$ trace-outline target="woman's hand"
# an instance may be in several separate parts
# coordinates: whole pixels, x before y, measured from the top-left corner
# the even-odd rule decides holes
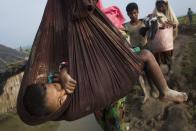
[[[167,24],[169,24],[174,28],[178,27],[177,26],[177,25],[170,21],[168,21]]]
[[[163,23],[162,26],[163,29],[168,28],[170,28],[174,26],[172,25],[171,24],[167,22],[168,23]]]

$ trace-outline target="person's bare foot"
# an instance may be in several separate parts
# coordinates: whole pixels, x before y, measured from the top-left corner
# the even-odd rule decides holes
[[[180,92],[170,89],[169,88],[167,92],[165,92],[164,97],[163,95],[160,99],[162,100],[171,101],[178,103],[181,103],[187,101],[188,99],[188,97],[186,93],[184,92]]]

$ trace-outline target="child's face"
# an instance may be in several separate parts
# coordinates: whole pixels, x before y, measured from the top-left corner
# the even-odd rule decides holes
[[[47,84],[45,85],[46,89],[46,94],[45,101],[46,107],[48,107],[51,112],[55,112],[59,109],[66,99],[67,97],[66,93],[64,89],[62,89],[61,85],[58,83],[50,83],[52,84]]]
[[[167,9],[167,4],[163,3],[164,2],[160,2],[158,3],[157,3],[156,7],[159,12],[165,13]]]
[[[137,21],[138,19],[138,15],[139,13],[137,9],[135,9],[130,12],[128,12],[128,16],[130,17],[131,21]]]

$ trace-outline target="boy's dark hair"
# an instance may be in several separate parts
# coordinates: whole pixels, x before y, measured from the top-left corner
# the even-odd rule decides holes
[[[31,115],[38,116],[45,116],[49,114],[50,114],[50,113],[45,105],[46,88],[44,84],[40,83],[38,84],[33,84],[28,86],[24,95],[23,100],[24,105],[26,109]]]
[[[132,12],[134,9],[138,11],[138,5],[137,4],[133,2],[134,3],[129,3],[126,7],[127,14],[128,12]]]

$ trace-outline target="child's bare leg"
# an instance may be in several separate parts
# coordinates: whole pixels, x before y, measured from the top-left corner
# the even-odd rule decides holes
[[[152,80],[158,89],[160,93],[160,97],[163,99],[164,99],[176,102],[182,102],[186,101],[188,97],[187,97],[186,93],[182,92],[180,92],[173,90],[169,88],[162,72],[159,66],[151,52],[147,50],[142,50],[140,54],[141,59],[145,62],[145,66],[146,70],[145,71],[148,77],[151,77]]]

